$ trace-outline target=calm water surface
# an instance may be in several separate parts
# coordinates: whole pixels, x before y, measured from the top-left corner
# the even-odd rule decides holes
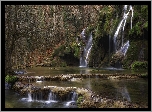
[[[110,67],[97,69],[93,68],[89,68],[73,67],[55,67],[57,68],[53,67],[36,67],[32,68],[26,69],[27,72],[28,73],[23,75],[32,76],[44,76],[49,75],[53,76],[63,74],[81,74],[96,73],[101,73],[105,74],[104,73],[108,74],[121,73],[128,73],[126,74],[135,73],[144,73],[147,71],[135,71],[137,72],[130,70],[118,69]]]

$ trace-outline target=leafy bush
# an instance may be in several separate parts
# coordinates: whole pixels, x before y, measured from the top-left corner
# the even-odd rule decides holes
[[[60,56],[64,55],[65,46],[63,45],[60,46],[56,49],[55,49],[53,54],[52,55],[53,57],[58,56]]]
[[[133,70],[139,70],[148,69],[148,62],[146,61],[142,62],[140,61],[136,61],[132,63],[131,68]]]
[[[5,78],[5,82],[6,82],[11,85],[11,88],[17,80],[17,77],[12,75],[6,75]]]
[[[82,97],[84,96],[79,96],[77,100],[77,104],[79,108],[80,106],[80,105],[84,98]]]
[[[143,49],[144,57],[143,56],[144,59],[143,60],[147,61],[148,59],[148,41],[146,40],[142,41],[144,40],[135,40],[137,41],[133,40],[135,41],[130,41],[130,45],[126,54],[126,55],[122,61],[123,67],[123,68],[130,69],[131,68],[131,64],[136,60],[141,60],[140,58],[140,54],[142,48]]]

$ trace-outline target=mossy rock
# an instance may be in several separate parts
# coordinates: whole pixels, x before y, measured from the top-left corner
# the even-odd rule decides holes
[[[112,55],[112,57],[110,61],[110,65],[117,68],[121,68],[121,64],[124,57],[124,54],[122,52],[118,51],[116,53]]]
[[[148,41],[146,40],[144,40],[132,41],[134,40],[130,41],[130,47],[129,47],[127,52],[126,55],[122,61],[123,67],[123,68],[130,69],[131,69],[131,65],[136,61],[138,60],[139,61],[147,60],[146,61],[148,60]],[[143,51],[143,56],[141,55],[141,51]]]

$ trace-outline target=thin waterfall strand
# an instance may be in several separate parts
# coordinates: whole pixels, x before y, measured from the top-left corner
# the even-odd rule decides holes
[[[88,60],[89,56],[92,46],[92,39],[93,41],[92,36],[92,31],[88,38],[88,41],[86,41],[85,30],[84,28],[81,34],[82,41],[85,41],[86,43],[86,45],[83,49],[81,48],[83,50],[81,55],[80,58],[80,66],[78,67],[87,67],[88,65]]]

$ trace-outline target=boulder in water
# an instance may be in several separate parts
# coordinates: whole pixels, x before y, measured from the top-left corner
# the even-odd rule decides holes
[[[122,68],[122,63],[121,63],[124,57],[124,54],[122,52],[118,51],[114,54],[113,54],[112,58],[110,62],[110,65],[116,68]]]

